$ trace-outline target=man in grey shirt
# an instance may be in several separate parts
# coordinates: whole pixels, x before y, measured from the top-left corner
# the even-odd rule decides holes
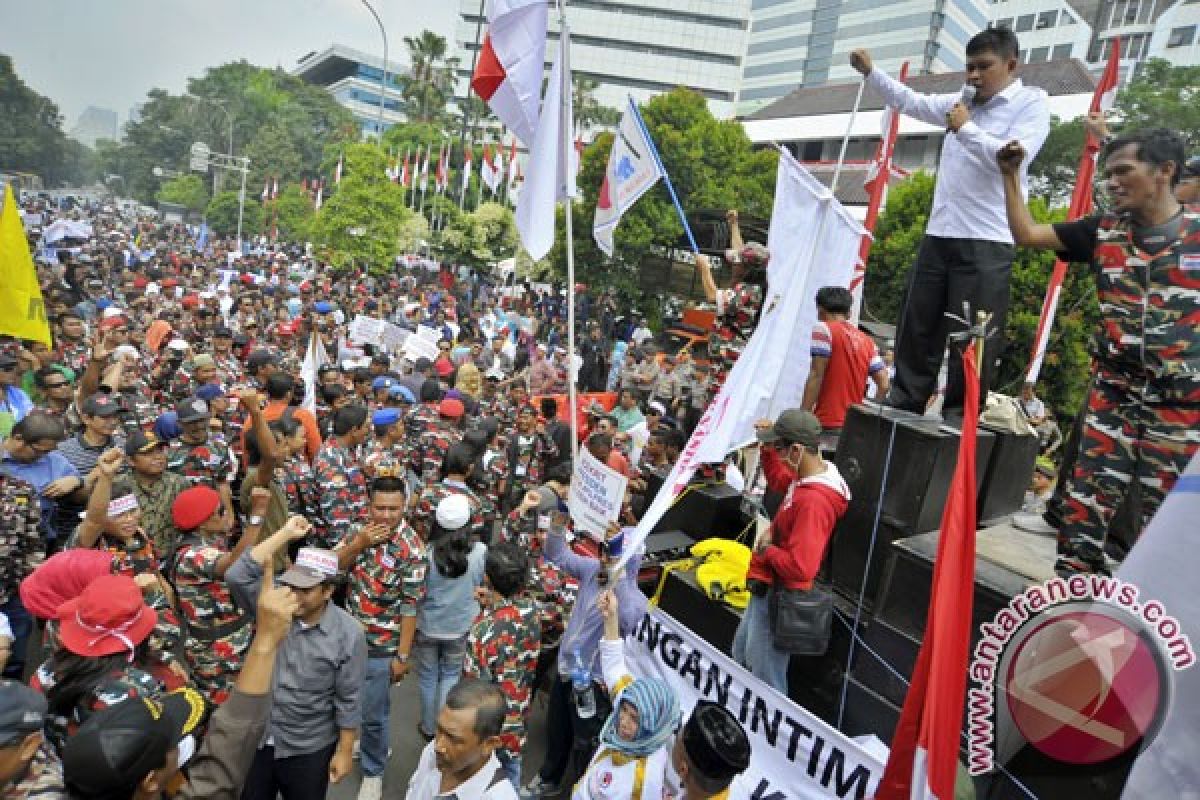
[[[360,687],[364,684],[368,651],[362,628],[351,615],[330,602],[339,576],[337,558],[333,551],[301,548],[293,567],[278,577],[278,582],[292,589],[299,603],[292,630],[281,647],[274,674],[270,720],[245,785],[241,800],[275,800],[278,793],[285,800],[323,800],[330,782],[337,783],[351,771],[353,746],[361,723]],[[290,535],[286,527],[245,553],[228,571],[226,579],[241,608],[255,608],[265,564],[287,545]]]

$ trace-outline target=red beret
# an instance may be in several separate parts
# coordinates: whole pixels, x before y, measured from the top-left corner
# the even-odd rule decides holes
[[[27,610],[39,619],[55,619],[60,606],[67,601],[79,596],[91,581],[102,575],[111,574],[113,557],[110,551],[79,548],[71,548],[53,555],[33,571],[20,585],[20,597]]]
[[[183,531],[191,531],[198,527],[211,517],[221,505],[220,495],[213,489],[207,486],[195,486],[180,493],[173,502],[172,511],[173,520],[177,528]]]
[[[465,406],[461,400],[454,398],[446,398],[440,402],[438,410],[440,415],[452,418],[461,418],[465,412]]]

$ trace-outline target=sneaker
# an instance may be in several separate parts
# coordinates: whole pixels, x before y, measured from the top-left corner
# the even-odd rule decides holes
[[[361,783],[357,796],[357,800],[381,800],[382,796],[383,776],[364,776]]]
[[[1042,514],[1024,513],[1013,514],[1012,521],[1013,526],[1023,531],[1049,536],[1053,536],[1058,533],[1057,529],[1046,521]]]
[[[520,794],[521,800],[537,800],[543,795],[555,794],[558,790],[558,786],[549,782],[544,780],[540,774],[536,774],[534,778],[521,789]]]

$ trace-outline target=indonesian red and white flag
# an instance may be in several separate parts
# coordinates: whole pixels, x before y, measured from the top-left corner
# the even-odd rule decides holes
[[[875,800],[954,800],[970,650],[975,562],[976,514],[976,451],[978,404],[978,376],[973,345],[962,355],[964,378],[964,420],[956,465],[942,519],[928,611],[926,629],[905,701],[892,741],[888,762],[875,794]]]
[[[539,116],[548,15],[547,0],[489,0],[486,14],[488,25],[471,82],[472,89],[487,103],[499,120],[528,146],[533,140]]]
[[[516,150],[516,141],[515,139],[510,142],[507,167],[507,177],[506,179],[508,191],[512,191],[517,181],[519,169]]]
[[[270,189],[271,183],[269,175],[265,180],[264,187],[261,194],[260,199],[264,202],[269,199],[270,195]]]
[[[271,199],[274,200],[278,198],[279,192],[279,188],[278,181],[277,177],[273,179],[272,186]]]
[[[429,146],[426,150],[423,161],[421,165],[419,177],[419,188],[423,193],[426,189],[428,184],[429,170],[429,163],[432,146]]]
[[[493,190],[494,193],[499,190],[500,184],[504,177],[505,173],[505,164],[502,144],[497,142],[494,152],[493,161],[493,167],[496,177],[496,186]]]
[[[464,195],[468,190],[473,169],[473,154],[471,146],[464,142],[464,161],[462,169],[461,184],[461,190]]]
[[[323,200],[324,182],[323,180],[318,184],[314,201],[314,208],[319,211],[322,205]]]
[[[563,30],[560,35],[557,55],[549,77],[536,133],[529,154],[529,177],[520,188],[516,208],[516,225],[525,249],[536,262],[544,257],[553,246],[555,230],[555,207],[559,200],[569,200],[575,196],[575,175],[570,161],[574,149],[571,138],[573,117],[569,54],[570,48],[568,31]],[[509,192],[511,198],[515,187],[510,185]]]
[[[480,169],[481,173],[481,180],[488,188],[493,195],[496,193],[499,179],[499,174],[493,159],[494,158],[490,144],[485,144],[483,151]]]
[[[343,170],[343,155],[339,154],[339,158],[335,167],[334,178],[334,184],[336,185],[340,184]]]
[[[401,170],[399,183],[403,188],[408,188],[410,184],[410,153],[406,151],[404,161]]]
[[[1036,383],[1048,349],[1049,339],[1068,265],[1059,259],[1055,261],[1035,336],[1034,345],[1025,381],[1029,383]],[[1068,220],[1076,220],[1090,213],[1093,205],[1093,185],[1097,159],[1101,143],[1089,134],[1085,134],[1085,144],[1077,172],[1077,178],[1068,212]],[[1119,73],[1121,40],[1116,36],[1112,41],[1109,59],[1104,72],[1094,91],[1089,112],[1108,111],[1114,103],[1120,80]]]
[[[437,191],[445,192],[448,186],[448,169],[449,149],[449,145],[443,145],[439,151],[439,157],[436,170],[436,185]]]

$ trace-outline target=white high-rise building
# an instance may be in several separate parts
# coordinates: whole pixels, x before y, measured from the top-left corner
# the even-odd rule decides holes
[[[1200,28],[1200,0],[1070,0],[1070,4],[1081,18],[1091,26],[1092,36],[1086,57],[1088,65],[1095,71],[1102,70],[1109,55],[1112,39],[1121,37],[1121,80],[1129,80],[1146,59],[1162,57],[1178,67],[1200,64],[1200,54],[1197,50],[1197,33]]]
[[[895,75],[904,61],[910,62],[909,75],[952,72],[964,69],[965,43],[976,33],[986,28],[990,19],[989,0],[751,0],[751,24],[738,102],[739,115],[748,114],[802,87],[848,82],[858,79],[849,64],[849,53],[856,48],[869,48],[877,66]]]
[[[116,112],[110,109],[92,106],[88,106],[81,114],[76,124],[70,132],[70,136],[78,141],[91,147],[95,146],[96,142],[102,139],[116,140],[118,132],[118,116]]]
[[[1091,27],[1071,5],[1064,0],[991,0],[990,10],[993,26],[1009,28],[1017,34],[1021,46],[1020,57],[1021,63],[1040,63],[1051,60],[1074,58],[1086,61],[1092,32]]]
[[[741,70],[751,0],[573,0],[567,6],[572,41],[571,62],[573,74],[596,80],[600,85],[594,95],[601,105],[621,109],[630,94],[639,103],[682,84],[706,96],[710,110],[718,117],[732,117]],[[480,0],[460,0],[460,14],[455,38],[461,63],[459,95],[463,97],[478,44],[486,30],[486,21],[481,25],[485,3]],[[547,66],[557,46],[558,14],[551,9],[547,47]]]

